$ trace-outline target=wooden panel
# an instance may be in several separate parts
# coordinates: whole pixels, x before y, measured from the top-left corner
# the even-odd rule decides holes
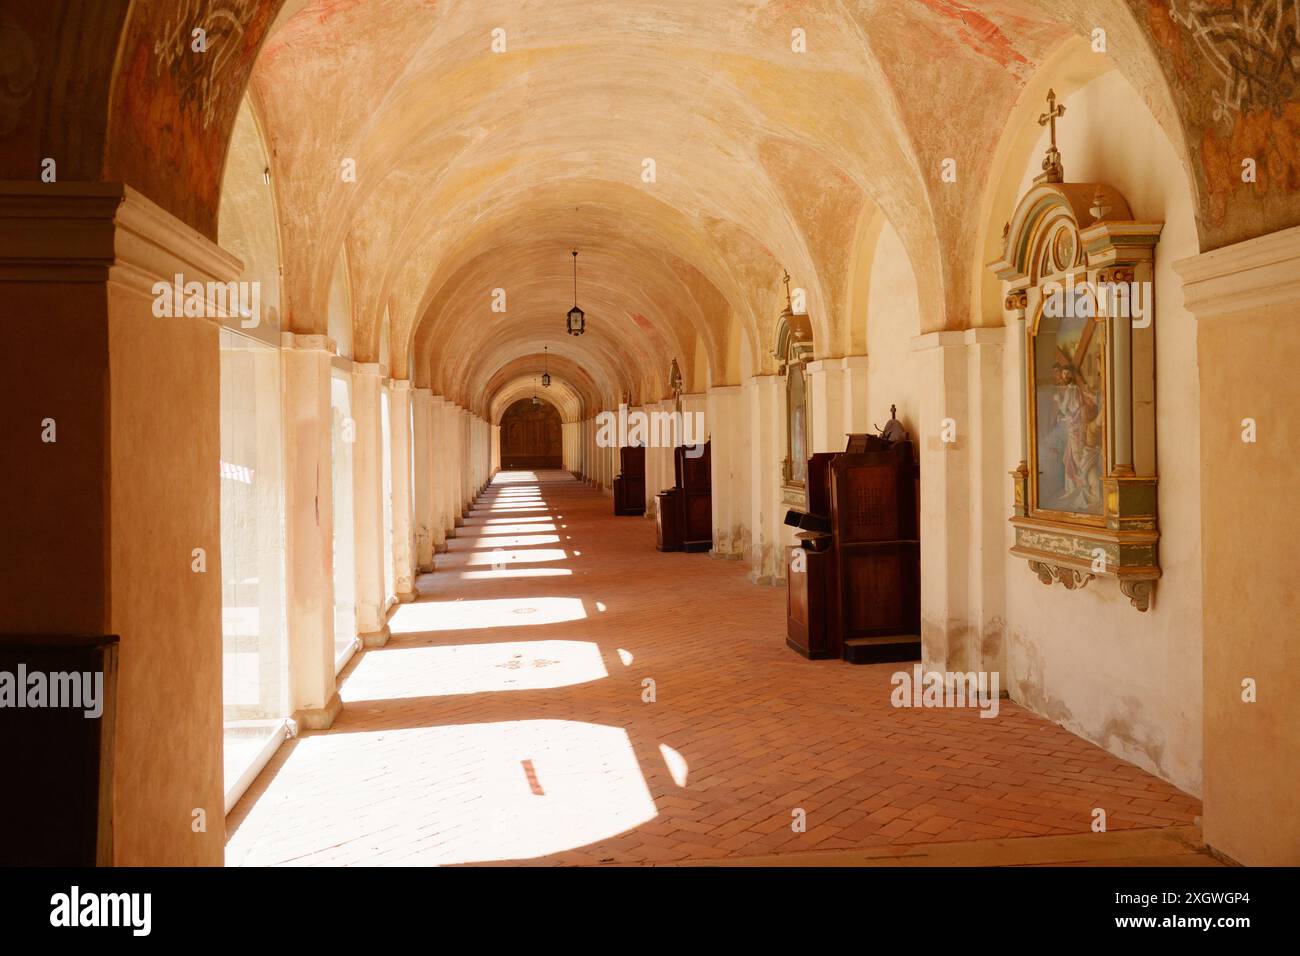
[[[641,447],[622,447],[620,451],[620,473],[614,480],[613,486],[614,496],[614,511],[616,515],[644,515],[646,502],[645,471],[645,449]]]
[[[645,447],[621,447],[620,452],[620,475],[626,477],[645,477]]]
[[[559,412],[546,401],[534,406],[530,399],[522,399],[512,404],[501,418],[501,467],[505,469],[542,469],[562,467],[562,428]]]
[[[887,635],[920,633],[920,584],[918,527],[916,505],[916,469],[911,442],[888,444],[867,436],[862,453],[840,455],[831,462],[833,546],[838,568],[835,581],[836,607],[840,615],[840,635],[843,640]]]
[[[661,551],[673,551],[682,550],[682,539],[680,489],[669,489],[657,494],[658,506],[656,518],[657,540],[657,549]]]
[[[844,519],[841,527],[844,543],[892,540],[898,538],[899,520],[896,470],[891,463],[865,464],[844,470],[844,495],[843,499]]]
[[[843,560],[846,586],[845,617],[846,630],[855,633],[868,629],[898,629],[911,624],[905,601],[900,599],[910,590],[909,574],[905,564],[911,556],[896,549],[874,548],[846,553]]]
[[[835,561],[832,554],[803,551],[803,571],[796,570],[793,563],[795,554],[803,549],[792,547],[786,549],[787,589],[787,645],[809,659],[823,659],[840,658],[842,650],[838,629],[834,622],[828,598]]]
[[[697,446],[676,448],[675,454],[676,472],[681,481],[683,542],[684,549],[690,551],[706,551],[712,547],[711,450],[711,444],[706,442],[701,450]],[[693,458],[688,455],[687,451],[699,451],[698,455]]]
[[[829,518],[831,511],[831,487],[830,462],[841,453],[816,453],[809,459],[807,485],[807,503],[809,513]]]

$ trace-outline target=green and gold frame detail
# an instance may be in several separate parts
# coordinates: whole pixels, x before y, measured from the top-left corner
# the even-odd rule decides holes
[[[1038,182],[1022,198],[1005,230],[1003,256],[989,266],[1007,285],[1005,307],[1020,334],[1021,436],[1020,463],[1012,473],[1014,494],[1012,554],[1025,558],[1031,571],[1046,585],[1059,584],[1071,592],[1100,577],[1112,577],[1137,610],[1149,609],[1155,581],[1160,577],[1157,467],[1155,451],[1155,349],[1152,268],[1162,223],[1133,220],[1126,199],[1106,184]]]

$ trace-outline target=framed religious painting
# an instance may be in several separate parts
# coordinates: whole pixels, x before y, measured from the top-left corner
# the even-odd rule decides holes
[[[1030,407],[1034,440],[1030,447],[1030,491],[1034,513],[1057,515],[1093,524],[1103,524],[1104,480],[1108,470],[1104,437],[1107,414],[1103,363],[1105,327],[1084,296],[1074,296],[1061,308],[1052,308],[1053,299],[1044,300],[1036,311],[1036,319],[1029,332],[1031,340],[1027,350],[1032,364]]]
[[[785,444],[782,466],[782,501],[803,509],[807,502],[806,489],[810,454],[809,427],[809,410],[806,366],[813,356],[813,340],[809,315],[794,312],[789,292],[789,273],[783,277],[787,287],[787,305],[778,318],[776,328],[776,343],[772,353],[778,364],[778,370],[785,380],[785,409],[784,422]]]
[[[1107,184],[1056,182],[1057,163],[1024,195],[1004,231],[1002,257],[989,265],[1006,284],[1005,307],[1020,334],[1020,461],[1013,474],[1013,555],[1023,558],[1041,582],[1076,590],[1099,578],[1113,578],[1136,609],[1147,611],[1160,573],[1155,423],[1154,251],[1163,224],[1132,219],[1125,198]]]

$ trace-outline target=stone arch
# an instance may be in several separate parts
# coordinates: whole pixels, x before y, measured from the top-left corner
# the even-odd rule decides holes
[[[1190,174],[1188,155],[1180,124],[1171,121],[1174,115],[1163,83],[1142,95],[1133,87],[1129,72],[1107,57],[1093,52],[1088,41],[1074,36],[1064,40],[1029,81],[1008,117],[995,151],[994,175],[990,177],[981,201],[981,226],[978,244],[978,271],[971,292],[971,309],[978,325],[995,326],[1003,324],[1002,283],[987,265],[1003,256],[1003,230],[1024,189],[1023,171],[1031,162],[1044,133],[1035,121],[1045,108],[1047,90],[1054,90],[1059,104],[1110,72],[1118,70],[1131,94],[1146,104],[1153,119],[1188,172],[1195,204],[1195,180]],[[1063,157],[1066,182],[1075,181],[1068,149]],[[1062,117],[1059,137],[1069,136],[1070,112]]]
[[[219,244],[237,256],[243,265],[240,281],[257,281],[260,286],[259,336],[275,341],[280,329],[282,256],[280,226],[275,193],[276,181],[268,175],[270,162],[262,125],[253,100],[245,96],[236,119],[222,184],[218,239]]]

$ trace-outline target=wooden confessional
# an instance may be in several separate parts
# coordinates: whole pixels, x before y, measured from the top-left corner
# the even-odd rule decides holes
[[[787,551],[787,645],[809,659],[842,659],[855,663],[920,660],[920,588],[918,495],[919,473],[911,440],[852,434],[843,453],[816,453],[809,459],[807,475],[807,511],[790,510],[784,523],[800,529],[798,544]]]
[[[658,493],[657,526],[657,548],[661,551],[708,551],[712,545],[711,444],[707,442],[702,446],[680,446],[674,449],[675,485]]]

